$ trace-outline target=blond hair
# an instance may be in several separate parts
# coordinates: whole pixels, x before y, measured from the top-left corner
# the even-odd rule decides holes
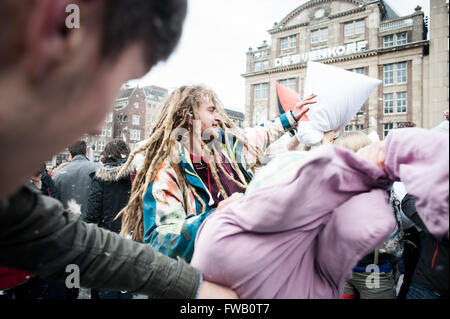
[[[340,146],[348,149],[354,152],[356,152],[360,149],[370,144],[371,142],[368,136],[364,132],[358,131],[354,131],[356,132],[348,132],[343,134],[336,139],[334,141],[334,145]]]
[[[182,139],[178,137],[174,138],[172,133],[178,129],[188,129],[195,139],[201,141],[202,153],[206,156],[211,167],[211,173],[221,193],[225,199],[232,194],[227,194],[217,173],[217,165],[227,178],[243,189],[247,188],[247,182],[236,161],[232,155],[230,163],[238,175],[239,181],[230,175],[223,166],[220,156],[221,148],[217,149],[211,145],[206,145],[201,139],[201,127],[195,125],[192,133],[192,120],[200,120],[197,109],[205,99],[210,101],[215,105],[221,119],[220,126],[225,136],[225,144],[228,154],[233,154],[228,138],[232,135],[242,141],[247,149],[255,155],[257,159],[261,158],[262,152],[257,147],[250,145],[226,114],[219,100],[213,91],[202,86],[197,85],[193,86],[183,86],[173,91],[163,105],[160,115],[147,142],[132,153],[119,174],[117,179],[125,172],[138,152],[145,151],[145,159],[141,168],[138,172],[133,183],[131,196],[127,206],[120,211],[116,218],[122,215],[122,224],[121,237],[131,233],[133,240],[143,241],[143,202],[144,196],[149,186],[154,180],[164,161],[168,158],[177,175],[183,192],[183,198],[187,198],[187,191],[186,187],[190,189],[202,207],[202,214],[206,209],[206,205],[193,186],[187,182],[186,178],[182,172],[177,144]]]

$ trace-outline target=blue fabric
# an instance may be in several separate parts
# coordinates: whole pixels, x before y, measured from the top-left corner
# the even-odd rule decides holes
[[[203,276],[200,272],[200,278],[198,288],[194,299],[197,299],[201,288],[201,286],[203,283]]]
[[[378,265],[379,269],[379,272],[384,272],[386,273],[392,271],[392,264],[389,262],[379,266],[381,265]],[[366,267],[358,267],[358,266],[353,268],[353,272],[366,272]]]
[[[409,285],[409,290],[406,296],[406,299],[440,299],[440,295],[423,287],[413,282]]]
[[[279,116],[282,126],[283,125],[284,130],[291,128],[291,125],[287,117],[286,113],[284,113]],[[294,119],[293,113],[290,110],[292,116],[293,116]]]
[[[143,220],[144,224],[144,242],[151,245],[153,247],[159,252],[173,258],[180,257],[189,262],[192,258],[196,234],[200,226],[204,220],[213,210],[207,206],[206,212],[199,215],[192,215],[186,218],[182,227],[180,234],[174,233],[160,234],[156,229],[157,227],[155,218],[156,214],[156,203],[152,193],[152,188],[153,184],[151,184],[144,197],[144,216]]]

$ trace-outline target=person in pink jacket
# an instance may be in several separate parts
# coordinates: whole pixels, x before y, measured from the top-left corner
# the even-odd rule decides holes
[[[206,219],[198,232],[191,264],[203,273],[205,279],[231,287],[242,298],[340,298],[346,280],[351,279],[352,269],[363,256],[372,251],[386,239],[393,230],[396,222],[388,202],[388,191],[394,181],[402,181],[408,190],[416,199],[417,210],[430,232],[437,237],[448,236],[449,221],[448,214],[449,184],[449,134],[441,134],[416,128],[391,131],[383,143],[372,144],[355,153],[334,145],[327,145],[312,151],[307,155],[303,152],[290,152],[281,159],[272,161],[253,181],[244,196],[217,211]]]

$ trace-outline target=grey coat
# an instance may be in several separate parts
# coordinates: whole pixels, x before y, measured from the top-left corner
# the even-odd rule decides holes
[[[72,160],[70,164],[65,167],[55,175],[54,182],[59,192],[59,200],[64,204],[64,208],[68,208],[68,202],[73,199],[80,207],[82,215],[86,215],[88,199],[90,191],[91,179],[90,174],[96,171],[100,166],[90,161],[84,155],[76,155]]]
[[[74,271],[65,273],[67,265],[76,264],[79,268],[80,287],[102,288],[112,290],[122,290],[149,295],[156,298],[194,298],[199,285],[200,273],[184,261],[172,259],[155,251],[151,246],[125,239],[114,233],[100,228],[95,225],[83,222],[80,215],[69,212],[56,200],[38,193],[27,186],[9,198],[0,198],[0,266],[22,270],[47,279],[65,281]]]

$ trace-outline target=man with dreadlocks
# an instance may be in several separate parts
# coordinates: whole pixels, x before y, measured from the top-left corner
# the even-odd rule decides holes
[[[134,182],[130,202],[120,213],[123,222],[121,235],[125,236],[131,232],[134,240],[147,242],[161,252],[171,257],[180,257],[189,262],[192,257],[195,237],[198,229],[207,216],[211,214],[223,200],[230,202],[235,198],[232,194],[244,191],[248,182],[252,179],[252,168],[261,164],[263,151],[287,131],[295,127],[298,120],[309,110],[305,105],[316,103],[313,95],[298,103],[293,111],[281,115],[273,121],[268,121],[260,126],[239,131],[225,113],[218,98],[213,91],[202,86],[184,86],[175,90],[166,101],[148,142],[133,153],[122,171],[127,169],[136,154],[146,151],[145,161]]]

